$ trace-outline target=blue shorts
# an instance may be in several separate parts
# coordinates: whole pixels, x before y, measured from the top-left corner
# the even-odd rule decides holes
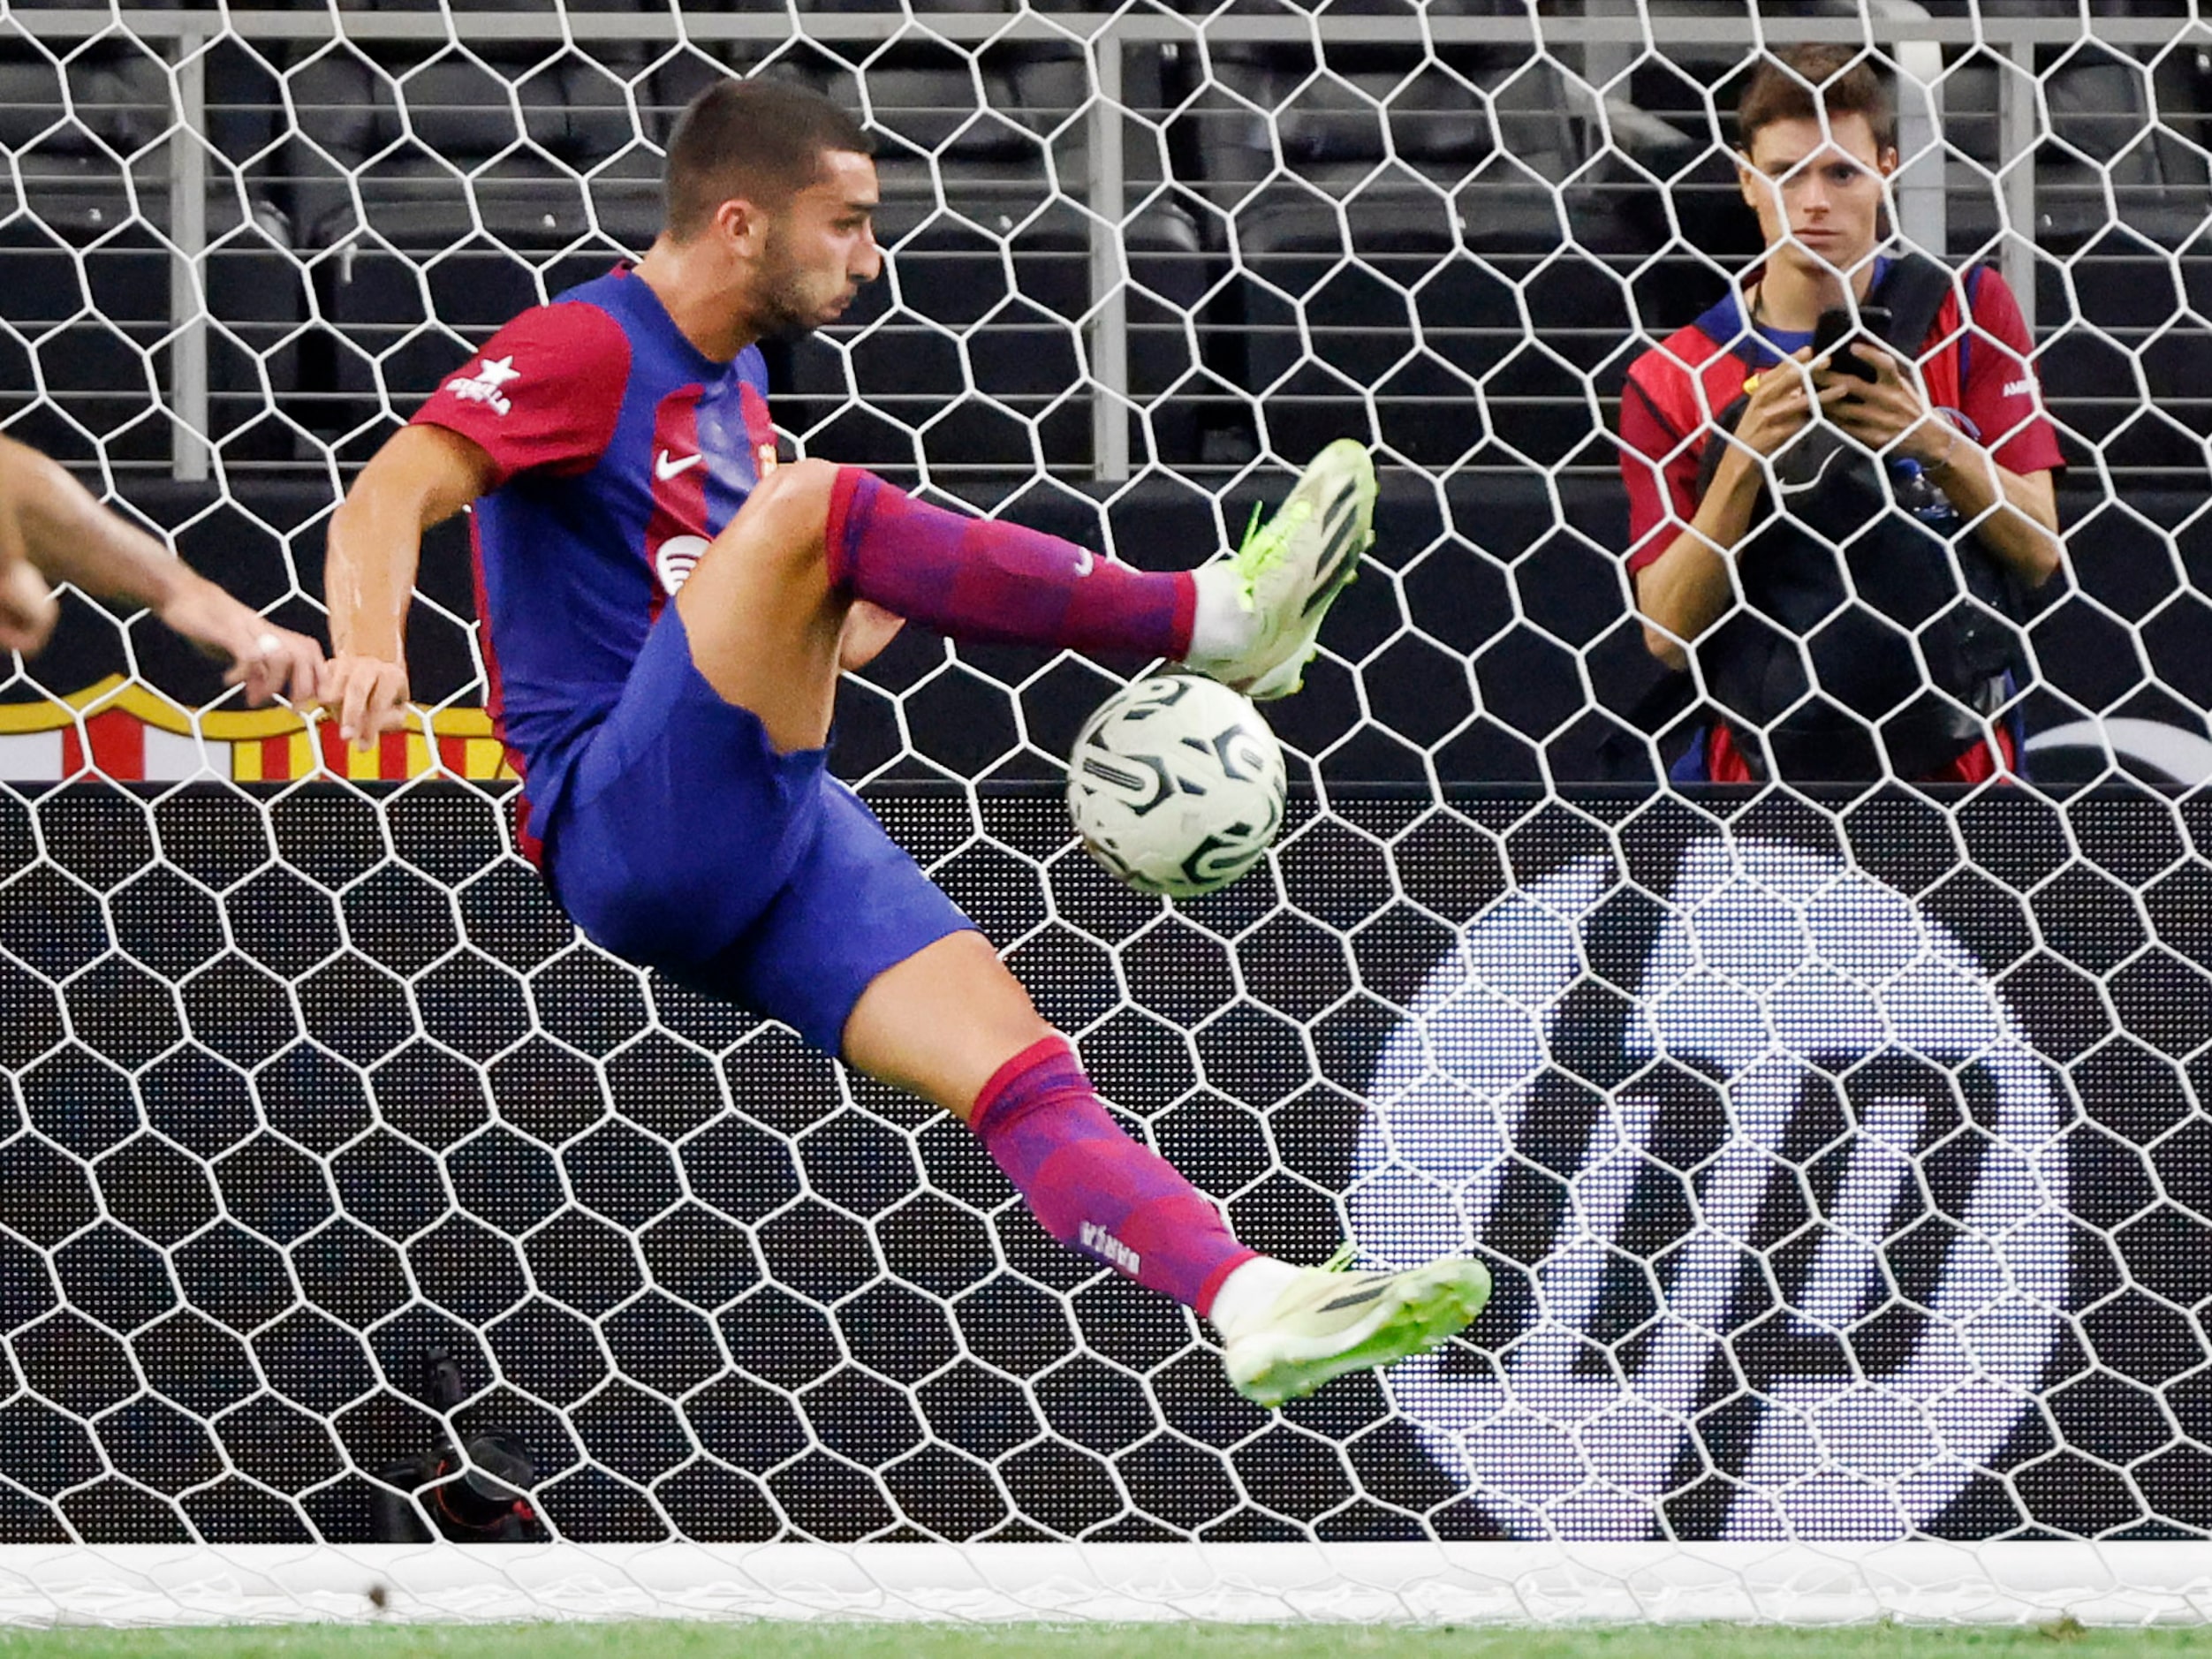
[[[562,905],[595,943],[626,960],[656,968],[702,993],[784,1021],[828,1054],[840,1054],[845,1023],[864,989],[882,973],[972,923],[893,841],[856,794],[828,775],[824,749],[778,754],[756,715],[723,701],[693,664],[686,630],[671,605],[650,632],[615,708],[575,758],[547,830],[547,875]]]

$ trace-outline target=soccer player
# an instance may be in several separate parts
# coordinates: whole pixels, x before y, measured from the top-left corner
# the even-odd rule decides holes
[[[1326,611],[1372,536],[1373,467],[1358,444],[1331,445],[1235,558],[1192,572],[1144,573],[1046,535],[925,505],[868,473],[814,460],[776,466],[759,339],[830,324],[882,268],[870,223],[878,192],[867,137],[833,102],[791,85],[762,80],[719,84],[688,109],[669,147],[665,230],[645,256],[515,319],[366,466],[330,525],[329,583],[335,655],[330,701],[345,737],[364,744],[407,718],[402,632],[424,529],[470,504],[491,707],[525,785],[521,840],[569,913],[603,949],[789,1024],[820,1048],[966,1120],[1054,1237],[1213,1320],[1233,1384],[1266,1405],[1440,1344],[1479,1313],[1489,1284],[1479,1262],[1451,1260],[1391,1275],[1290,1267],[1239,1245],[1216,1205],[1116,1125],[1076,1059],[989,945],[852,792],[824,773],[837,675],[867,663],[909,619],[956,637],[1177,660],[1263,698],[1295,691]]]
[[[181,563],[150,535],[101,505],[62,466],[19,442],[0,436],[0,648],[32,656],[47,643],[59,614],[49,583],[67,582],[89,595],[143,607],[203,652],[228,660],[224,683],[243,687],[246,701],[256,706],[281,694],[306,703],[322,691],[326,663],[314,640],[278,627]]]
[[[1898,166],[1894,107],[1876,72],[1847,45],[1786,47],[1754,70],[1739,101],[1739,188],[1760,219],[1767,256],[1747,283],[1632,364],[1620,413],[1621,467],[1631,505],[1629,569],[1649,649],[1672,668],[1733,643],[1720,625],[1738,605],[1731,556],[1758,526],[1766,467],[1817,416],[1934,485],[2018,590],[2037,588],[2060,564],[2053,475],[2062,460],[2055,432],[2041,405],[2027,332],[2017,301],[1996,269],[1975,267],[1941,303],[1910,365],[1860,335],[1848,348],[1874,372],[1866,381],[1812,348],[1822,312],[1875,295],[1894,261],[1882,254],[1884,182]],[[2016,734],[1999,723],[1993,746],[1980,728],[1921,781],[1973,783],[2016,768]],[[1676,777],[1742,783],[1754,775],[1741,737],[1720,720],[1675,769]],[[1749,388],[1737,428],[1699,493],[1716,420]],[[1708,683],[1724,664],[1706,656]]]

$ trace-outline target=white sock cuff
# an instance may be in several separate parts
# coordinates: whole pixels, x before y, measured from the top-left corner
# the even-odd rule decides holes
[[[1204,672],[1212,665],[1235,661],[1251,648],[1260,620],[1247,607],[1243,581],[1229,561],[1216,561],[1192,572],[1196,597],[1189,648],[1183,660],[1188,666]]]
[[[1233,1335],[1236,1326],[1249,1319],[1266,1315],[1286,1288],[1304,1270],[1272,1258],[1259,1255],[1231,1269],[1217,1290],[1207,1317],[1225,1337]]]

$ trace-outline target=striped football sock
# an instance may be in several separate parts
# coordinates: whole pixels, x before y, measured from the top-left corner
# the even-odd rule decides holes
[[[1056,1035],[1035,1043],[1000,1067],[979,1096],[970,1125],[1049,1234],[1064,1243],[1206,1314],[1228,1275],[1259,1254],[1236,1241],[1215,1201],[1202,1195],[1165,1161],[1133,1140],[1107,1112],[1069,1045]]]
[[[955,513],[920,502],[865,471],[845,466],[837,473],[825,537],[830,580],[839,589],[958,640],[1025,643],[1137,657],[1182,658],[1190,643],[1197,593],[1189,572],[1142,572],[1048,534],[996,520]]]

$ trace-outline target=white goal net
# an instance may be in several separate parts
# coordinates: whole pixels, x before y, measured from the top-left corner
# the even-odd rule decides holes
[[[360,756],[289,710],[246,711],[153,622],[69,594],[56,642],[0,689],[0,1620],[655,1613],[1491,1618],[2200,1617],[2212,1589],[2212,1357],[2203,1261],[2212,1240],[2212,827],[2206,657],[2212,37],[2174,6],[2042,4],[1493,4],[938,5],[272,0],[269,6],[0,7],[0,419],[269,615],[318,633],[322,528],[352,469],[499,322],[650,241],[661,142],[690,95],[730,72],[799,76],[862,111],[879,137],[888,271],[843,325],[771,360],[787,443],[1162,569],[1209,557],[1329,436],[1367,437],[1383,470],[1378,544],[1297,700],[1269,707],[1299,784],[1287,833],[1264,868],[1216,897],[1169,904],[1120,890],[1074,847],[1055,784],[1068,740],[1125,664],[909,637],[844,691],[833,762],[1001,948],[1126,1119],[1274,1254],[1403,1263],[1473,1249],[1498,1279],[1490,1310],[1442,1353],[1265,1413],[1231,1393],[1201,1324],[1049,1241],[961,1126],[584,942],[513,851],[461,536],[432,538],[410,640],[420,729]],[[1761,251],[1730,160],[1735,93],[1758,42],[1860,44],[1898,90],[1897,234],[2018,294],[2064,452],[2069,566],[2028,622],[2019,707],[2032,782],[1964,789],[1663,786],[1666,745],[1634,713],[1657,673],[1631,605],[1615,417],[1629,360],[1708,307]]]

